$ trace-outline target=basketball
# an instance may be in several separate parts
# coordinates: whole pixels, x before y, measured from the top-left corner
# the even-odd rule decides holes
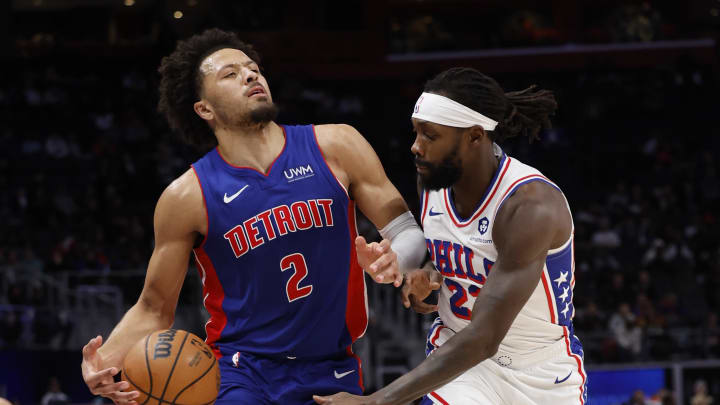
[[[204,341],[195,335],[183,330],[168,329],[151,333],[136,343],[124,358],[122,374],[122,379],[131,385],[126,391],[137,390],[141,395],[134,400],[140,404],[160,404],[167,403],[181,405],[193,405],[210,404],[214,402],[218,394],[220,382],[220,374],[217,361],[210,348]]]

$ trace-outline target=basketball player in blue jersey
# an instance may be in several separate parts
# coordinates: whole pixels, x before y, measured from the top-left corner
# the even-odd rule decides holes
[[[495,142],[519,135],[536,138],[540,129],[549,125],[549,117],[557,107],[552,92],[532,88],[506,94],[493,79],[473,69],[453,67],[428,82],[414,109],[412,123],[417,134],[411,150],[415,156],[422,201],[422,222],[431,261],[423,268],[408,273],[403,289],[404,304],[424,313],[438,311],[439,315],[428,334],[426,352],[428,356],[418,367],[372,395],[364,397],[343,393],[315,399],[319,404],[405,404],[422,396],[422,404],[585,404],[587,396],[582,346],[575,336],[572,323],[574,275],[573,223],[568,203],[559,188],[538,171],[505,154]],[[437,306],[424,303],[430,291],[440,289]]]
[[[170,327],[191,253],[202,278],[204,303],[211,316],[206,325],[207,339],[220,363],[221,383],[217,404],[310,404],[314,393],[352,392],[362,394],[362,369],[350,346],[365,333],[368,319],[363,268],[378,282],[400,285],[402,270],[418,267],[426,254],[423,234],[395,187],[390,183],[373,149],[358,132],[348,125],[282,126],[274,122],[277,113],[268,84],[260,70],[258,54],[233,34],[215,29],[179,42],[175,51],[161,62],[160,107],[172,128],[194,143],[215,146],[166,189],[158,200],[154,218],[155,245],[139,301],[128,311],[103,345],[101,336],[91,340],[83,350],[83,376],[92,393],[110,398],[118,404],[132,404],[139,393],[126,383],[114,383],[111,376],[117,373],[128,350],[147,333]],[[368,244],[356,233],[355,204],[379,229],[384,241]]]

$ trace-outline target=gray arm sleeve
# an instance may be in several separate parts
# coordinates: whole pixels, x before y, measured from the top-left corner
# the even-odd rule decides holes
[[[383,228],[379,230],[380,236],[391,241],[391,247],[398,257],[398,264],[400,272],[404,273],[410,270],[418,268],[422,265],[426,255],[426,245],[424,235],[410,211],[407,211],[394,219]]]

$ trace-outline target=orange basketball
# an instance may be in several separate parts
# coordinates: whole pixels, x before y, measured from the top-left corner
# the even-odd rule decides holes
[[[153,332],[135,344],[128,353],[123,361],[122,379],[130,383],[130,387],[127,391],[139,390],[140,396],[134,400],[139,404],[149,405],[154,404],[198,405],[214,403],[219,390],[220,378],[218,363],[209,346],[197,336],[184,330],[169,329]]]

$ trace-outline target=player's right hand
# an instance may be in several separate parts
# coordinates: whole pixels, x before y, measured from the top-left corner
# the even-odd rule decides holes
[[[355,242],[358,264],[377,282],[383,284],[393,283],[394,287],[399,287],[403,279],[403,275],[399,269],[397,254],[392,250],[390,240],[384,239],[379,243],[377,242],[367,243],[363,236],[357,236]]]
[[[115,404],[122,405],[137,405],[137,403],[133,400],[139,396],[139,392],[135,391],[126,392],[122,392],[122,390],[129,388],[129,383],[125,381],[115,383],[113,378],[120,370],[115,367],[101,369],[101,356],[96,352],[103,343],[101,336],[97,336],[89,341],[82,349],[83,359],[81,366],[83,378],[85,382],[92,394],[102,396],[111,399]]]
[[[442,280],[442,275],[438,272],[431,269],[423,268],[411,271],[406,274],[404,283],[401,290],[401,294],[403,305],[407,308],[411,307],[418,313],[427,314],[438,311],[438,304],[429,304],[424,302],[431,292],[440,288]]]

